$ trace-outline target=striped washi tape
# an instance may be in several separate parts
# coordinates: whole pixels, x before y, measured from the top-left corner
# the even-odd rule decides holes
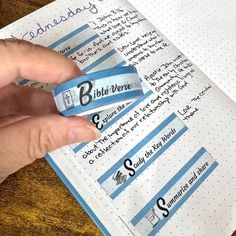
[[[140,78],[139,77],[136,68],[129,66],[124,66],[122,67],[117,67],[96,72],[84,75],[75,79],[66,82],[62,84],[55,88],[52,92],[58,109],[61,114],[65,116],[86,115],[115,107],[121,104],[127,103],[136,99],[143,96],[143,92]]]

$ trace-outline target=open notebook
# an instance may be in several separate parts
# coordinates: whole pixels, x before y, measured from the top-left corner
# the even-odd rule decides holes
[[[236,137],[236,88],[235,83],[236,73],[235,38],[234,17],[236,6],[235,1],[228,1],[226,5],[219,1],[166,1],[131,1],[147,18],[142,15],[126,0],[82,0],[60,0],[51,4],[1,30],[0,38],[13,37],[23,39],[46,46],[74,60],[86,74],[108,68],[131,65],[136,67],[143,82],[145,95],[134,102],[88,116],[102,131],[102,136],[99,140],[85,144],[77,144],[63,147],[47,155],[47,160],[74,196],[100,228],[104,235],[231,235],[236,227]],[[43,85],[32,81],[20,80],[18,84],[50,90],[54,85]],[[218,42],[214,38],[219,38],[218,44],[210,45],[208,51],[202,34],[205,28],[212,42]],[[196,22],[193,14],[202,14],[202,21]],[[195,66],[182,52],[193,59],[200,67]],[[221,40],[225,40],[225,48],[219,47],[223,45]],[[181,47],[180,52],[173,43]],[[224,27],[225,35],[219,30]],[[149,22],[149,17],[157,29]],[[169,37],[171,42],[158,29]],[[199,68],[209,75],[208,78]],[[211,28],[210,24],[219,24]],[[226,37],[228,31],[232,37]]]

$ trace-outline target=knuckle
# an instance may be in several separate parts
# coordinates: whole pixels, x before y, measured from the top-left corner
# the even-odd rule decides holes
[[[45,48],[41,46],[24,40],[18,39],[0,39],[0,47],[1,51],[5,51],[7,53],[13,53],[16,55],[22,55],[27,56],[27,55],[32,53],[32,51],[35,52],[41,51],[41,50],[45,49]]]
[[[34,49],[35,45],[29,42],[22,40],[15,40],[15,42],[12,46],[14,50],[14,51],[18,51],[21,55],[26,55],[32,51]]]
[[[29,145],[28,154],[32,159],[40,158],[46,155],[46,153],[52,151],[52,149],[55,145],[56,143],[55,138],[52,133],[52,131],[50,127],[50,125],[45,125],[44,123],[44,126],[37,129],[33,128],[30,129],[29,141]]]
[[[7,41],[9,40],[0,39],[0,45],[2,51],[4,49],[7,48]]]
[[[0,42],[0,50],[3,56],[3,58],[7,58],[12,59],[12,55],[14,55],[15,60],[22,60],[19,58],[23,56],[21,55],[27,56],[32,50],[33,49],[37,46],[29,42],[23,40],[5,39],[1,39]]]
[[[12,39],[0,39],[0,46],[6,49],[10,50],[16,48],[19,50],[31,49],[30,48],[34,45],[32,43],[22,40],[16,39],[18,40]]]

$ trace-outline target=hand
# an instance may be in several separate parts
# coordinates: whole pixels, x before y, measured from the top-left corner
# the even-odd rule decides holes
[[[51,94],[40,90],[18,86],[13,83],[17,77],[45,83],[54,83],[59,84],[67,80],[80,76],[82,73],[76,65],[70,60],[48,49],[24,41],[14,40],[0,40],[0,136],[0,183],[9,175],[15,172],[26,165],[31,163],[38,158],[45,156],[46,153],[54,150],[62,146],[74,143],[91,141],[99,137],[100,133],[92,124],[92,123],[81,117],[66,118],[57,114],[55,104]]]

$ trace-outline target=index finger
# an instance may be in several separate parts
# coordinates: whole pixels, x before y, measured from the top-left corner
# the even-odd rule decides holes
[[[17,77],[21,77],[25,79],[32,80],[44,83],[54,83],[58,84],[62,82],[79,76],[83,74],[82,72],[73,61],[51,50],[41,46],[37,45],[21,40],[0,40],[0,55],[1,53],[0,62],[1,67],[0,72],[0,87],[3,87],[14,81]]]

